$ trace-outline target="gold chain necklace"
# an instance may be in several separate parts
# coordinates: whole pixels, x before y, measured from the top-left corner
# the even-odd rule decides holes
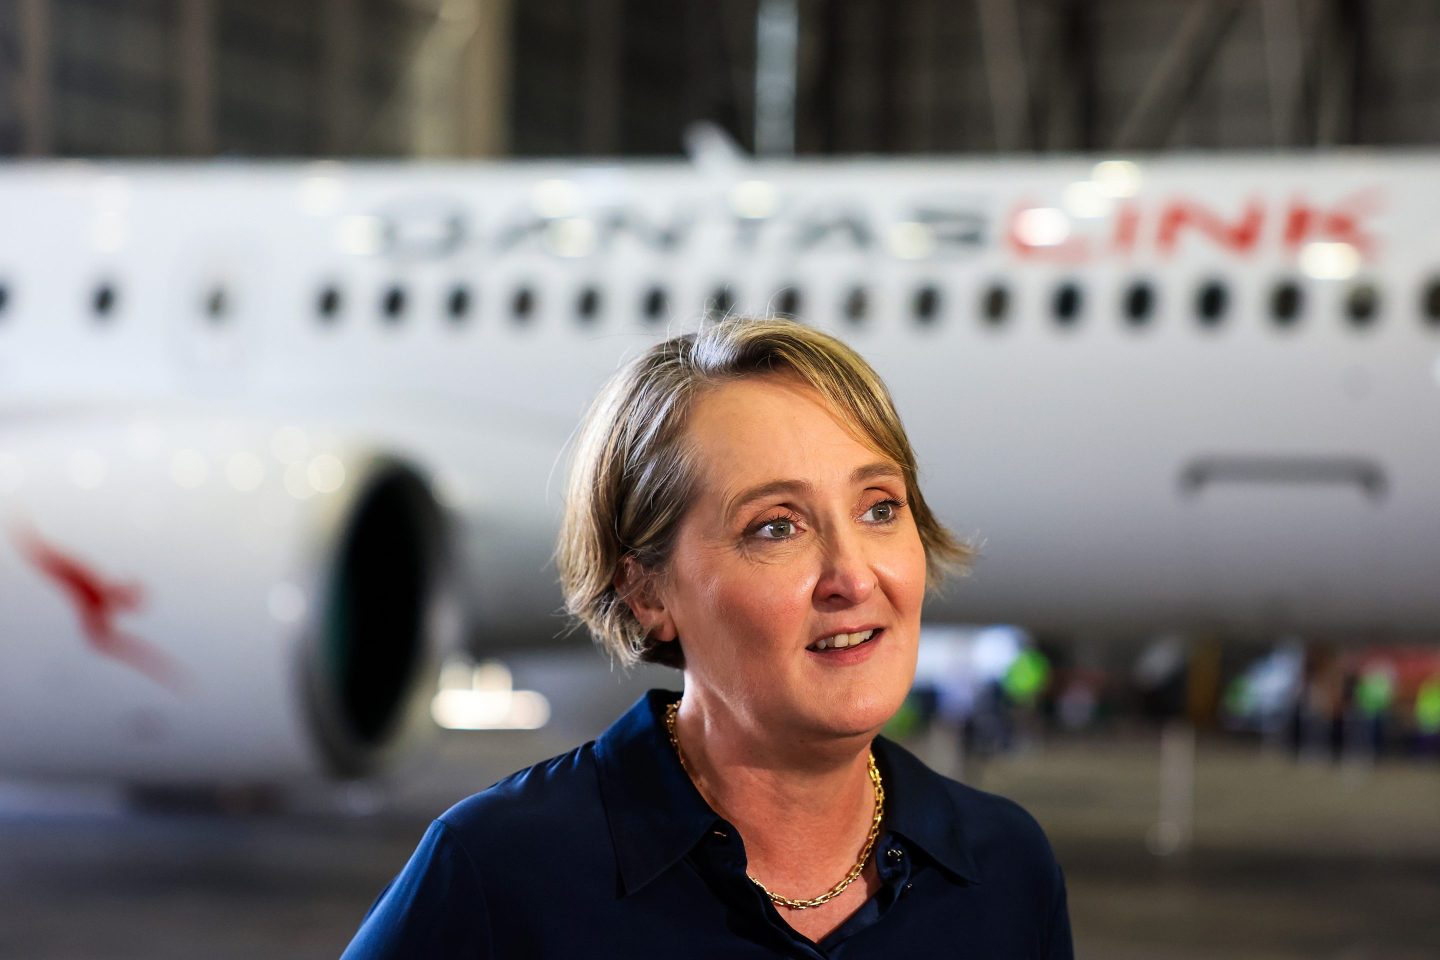
[[[828,891],[812,899],[791,899],[772,892],[760,881],[747,873],[747,878],[775,904],[796,910],[812,908],[825,903],[837,896],[859,877],[872,851],[877,838],[884,811],[884,789],[872,750],[868,759],[868,772],[873,788],[875,803],[874,813],[868,837],[858,860],[843,879]],[[680,704],[678,700],[667,706],[666,723],[670,741],[685,772],[695,783],[695,778],[679,745],[677,731],[677,717]]]

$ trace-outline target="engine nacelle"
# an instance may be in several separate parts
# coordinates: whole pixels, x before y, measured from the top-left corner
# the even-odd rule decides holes
[[[427,708],[441,657],[453,639],[457,617],[444,516],[421,473],[398,458],[291,426],[207,418],[141,419],[98,416],[0,424],[0,775],[91,777],[161,785],[288,781],[374,775],[433,728]]]

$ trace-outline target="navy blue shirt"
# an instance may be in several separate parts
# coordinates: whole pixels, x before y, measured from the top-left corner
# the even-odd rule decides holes
[[[406,866],[373,903],[343,958],[534,958],[683,956],[689,958],[890,958],[901,956],[1071,960],[1073,953],[1063,876],[1040,826],[1015,803],[941,777],[896,744],[878,737],[872,747],[885,784],[887,810],[875,856],[882,887],[860,909],[817,945],[792,929],[745,874],[746,856],[739,833],[708,806],[678,762],[664,726],[664,707],[680,695],[652,689],[597,740],[513,775],[458,804],[433,822]]]

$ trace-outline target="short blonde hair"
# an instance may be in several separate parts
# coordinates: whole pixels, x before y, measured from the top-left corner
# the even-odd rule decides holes
[[[567,612],[590,629],[597,643],[626,667],[641,661],[684,667],[682,640],[666,644],[649,638],[614,584],[623,564],[631,557],[649,574],[663,573],[681,520],[696,491],[695,463],[685,440],[688,413],[704,389],[750,377],[789,373],[813,388],[842,421],[855,429],[857,437],[902,467],[908,502],[925,550],[928,586],[936,587],[947,570],[967,572],[974,558],[974,547],[955,538],[932,513],[919,490],[916,460],[887,388],[867,362],[839,339],[788,319],[729,317],[703,326],[699,332],[665,340],[619,370],[601,389],[580,428],[572,454],[564,514],[556,556]]]

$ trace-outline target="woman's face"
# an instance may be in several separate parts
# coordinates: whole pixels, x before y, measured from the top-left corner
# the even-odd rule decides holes
[[[897,710],[913,682],[926,570],[924,549],[906,500],[907,491],[900,467],[865,445],[832,416],[817,393],[797,379],[778,375],[739,380],[704,393],[691,412],[688,438],[698,462],[699,492],[680,523],[672,556],[659,586],[658,638],[681,637],[686,661],[686,690],[758,730],[779,731],[804,740],[875,733]],[[870,639],[841,648],[832,640],[837,634],[873,631]]]

